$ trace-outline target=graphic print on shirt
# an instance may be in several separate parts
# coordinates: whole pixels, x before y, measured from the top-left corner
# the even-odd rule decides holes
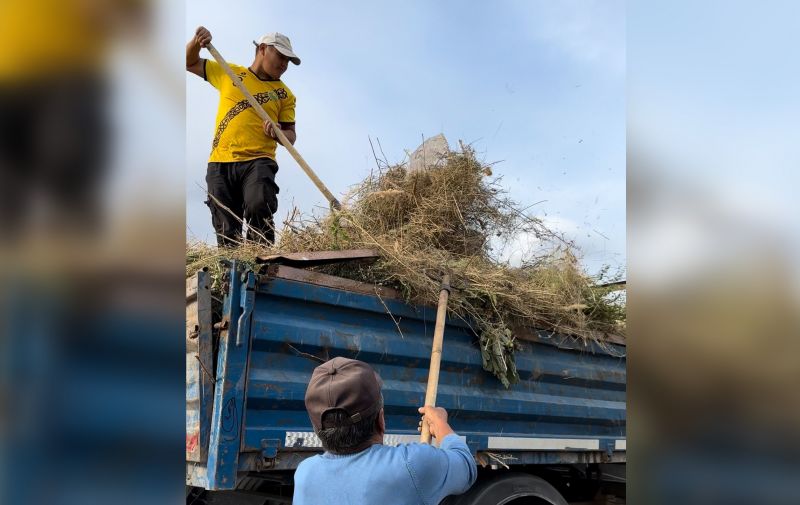
[[[245,99],[240,101],[229,110],[218,126],[212,145],[214,149],[218,146],[221,136],[229,124],[232,119],[242,112],[251,107],[249,101]],[[259,104],[267,103],[271,100],[285,99],[289,96],[284,88],[280,88],[270,91],[256,94],[254,97]]]

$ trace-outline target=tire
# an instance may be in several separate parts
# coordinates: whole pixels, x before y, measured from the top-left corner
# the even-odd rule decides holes
[[[509,474],[489,480],[476,483],[472,488],[462,495],[448,497],[441,505],[492,505],[517,504],[568,505],[568,503],[554,487],[544,480],[538,477],[526,474]]]

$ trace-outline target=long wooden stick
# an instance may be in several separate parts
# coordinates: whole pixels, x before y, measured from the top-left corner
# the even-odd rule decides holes
[[[425,402],[425,406],[435,406],[438,389],[438,383],[443,343],[443,336],[445,325],[446,314],[450,288],[449,281],[449,275],[444,275],[440,292],[438,305],[429,372]],[[422,443],[430,444],[431,440],[429,425],[423,421],[420,439]]]
[[[243,94],[257,114],[265,121],[269,122],[272,126],[280,143],[285,147],[307,175],[328,200],[332,208],[337,209],[341,207],[340,203],[328,189],[294,147],[288,140],[285,135],[270,117],[235,74],[222,56],[210,42],[205,46],[211,54],[231,79],[233,83]]]

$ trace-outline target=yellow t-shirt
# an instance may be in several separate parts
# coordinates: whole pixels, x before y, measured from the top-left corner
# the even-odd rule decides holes
[[[231,162],[244,161],[264,157],[275,159],[277,142],[264,133],[262,120],[254,110],[239,89],[235,87],[230,78],[215,60],[205,60],[205,79],[220,91],[220,100],[216,118],[216,126],[209,162]],[[262,106],[272,120],[282,123],[295,123],[295,96],[281,80],[262,80],[248,68],[230,63],[231,69],[242,81],[250,92]]]

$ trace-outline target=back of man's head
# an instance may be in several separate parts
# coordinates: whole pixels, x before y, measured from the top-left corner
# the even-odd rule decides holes
[[[337,357],[317,367],[312,374],[305,396],[305,404],[315,430],[326,450],[335,453],[355,452],[364,448],[376,432],[378,417],[383,406],[380,378],[369,365],[361,361]]]

